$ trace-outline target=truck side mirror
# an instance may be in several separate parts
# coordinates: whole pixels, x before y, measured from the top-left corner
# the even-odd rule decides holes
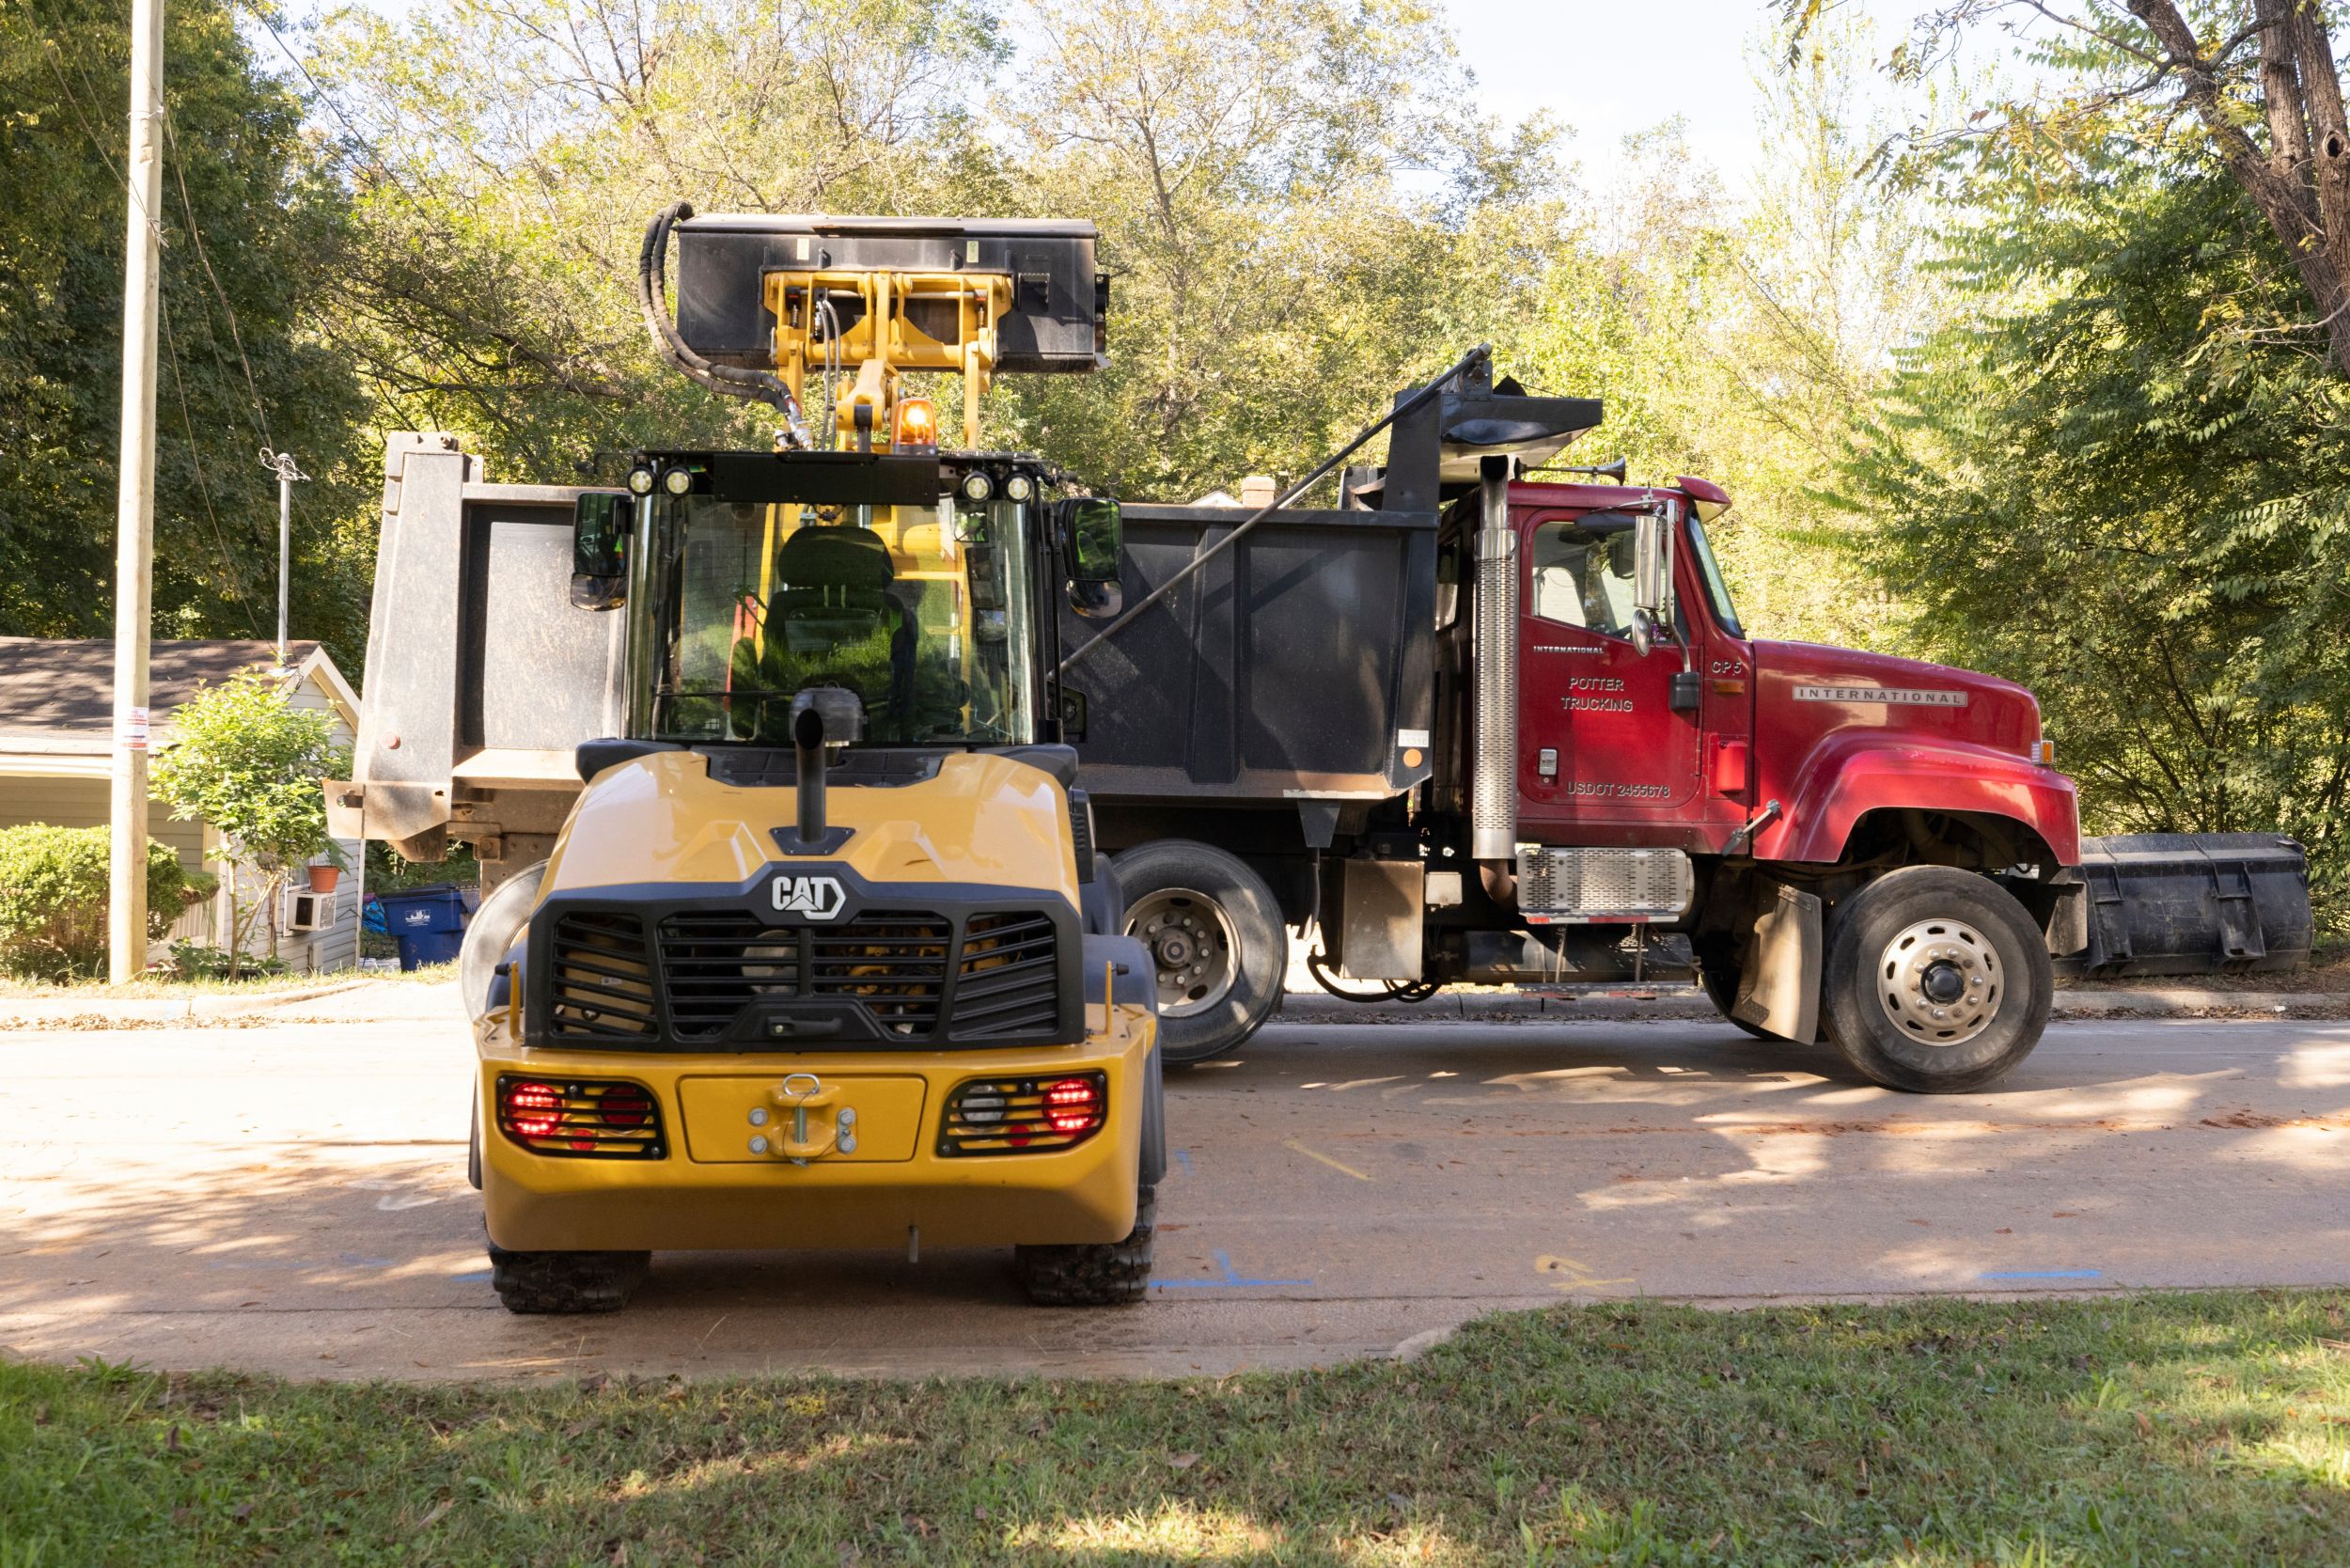
[[[622,492],[582,492],[575,499],[573,528],[573,570],[570,600],[575,607],[599,611],[621,607],[626,600],[626,550],[634,511],[633,498]]]
[[[1662,628],[1670,625],[1672,614],[1673,550],[1672,518],[1669,502],[1659,502],[1654,509],[1637,512],[1635,525],[1634,611],[1630,636],[1637,652],[1645,657],[1651,651]]]
[[[1059,505],[1059,531],[1065,551],[1071,605],[1081,615],[1094,619],[1115,616],[1122,607],[1121,566],[1122,545],[1122,510],[1118,501],[1104,497],[1066,500]]]

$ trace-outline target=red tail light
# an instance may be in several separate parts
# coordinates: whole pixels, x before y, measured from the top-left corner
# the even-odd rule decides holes
[[[1099,1132],[1106,1122],[1106,1074],[1092,1073],[1063,1077],[974,1079],[958,1085],[948,1098],[937,1151],[943,1155],[1043,1153],[1070,1148]]]
[[[660,1158],[666,1154],[658,1105],[647,1089],[632,1082],[543,1078],[501,1074],[496,1085],[498,1128],[512,1142],[536,1153],[574,1157],[607,1158]]]
[[[1102,1119],[1102,1094],[1094,1082],[1088,1078],[1071,1078],[1048,1086],[1044,1093],[1046,1119],[1053,1131],[1065,1134],[1089,1131],[1099,1126]]]

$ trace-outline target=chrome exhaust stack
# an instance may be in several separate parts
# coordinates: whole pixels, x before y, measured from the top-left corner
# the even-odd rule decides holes
[[[1471,857],[1482,864],[1489,892],[1501,878],[1513,889],[1517,834],[1517,718],[1520,588],[1515,536],[1510,525],[1507,492],[1511,457],[1487,454],[1480,463],[1480,519],[1475,537],[1476,588],[1472,637],[1477,674],[1474,692],[1475,728],[1470,780]]]

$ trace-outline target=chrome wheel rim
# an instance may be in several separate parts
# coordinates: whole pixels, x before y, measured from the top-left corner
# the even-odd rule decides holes
[[[1153,956],[1161,1017],[1180,1017],[1199,1013],[1220,1003],[1230,991],[1238,976],[1237,939],[1230,922],[1215,901],[1194,889],[1169,886],[1148,895],[1129,909],[1125,933],[1142,941]]]
[[[1995,948],[1983,933],[1963,921],[1946,918],[1919,921],[1899,932],[1884,948],[1877,968],[1877,992],[1888,1019],[1904,1037],[1929,1046],[1946,1048],[1963,1045],[1979,1037],[1997,1017],[2004,994],[2004,973]]]

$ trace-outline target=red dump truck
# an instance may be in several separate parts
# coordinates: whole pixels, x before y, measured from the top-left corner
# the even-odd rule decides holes
[[[1473,354],[1449,379],[1397,400],[1385,467],[1346,469],[1336,510],[1126,506],[1122,619],[1065,626],[1060,698],[1103,848],[1115,852],[1131,932],[1152,949],[1167,1056],[1195,1061],[1240,1044],[1278,1002],[1289,952],[1285,925],[1322,933],[1316,974],[1341,995],[1408,1002],[1449,982],[1526,983],[1697,978],[1726,1016],[1753,1034],[1832,1042],[1869,1079],[1902,1090],[1950,1092],[1988,1083],[2032,1050],[2049,1015],[2053,977],[2064,964],[2107,973],[2282,966],[2305,960],[2311,933],[2300,848],[2269,836],[2112,840],[2084,855],[2075,800],[2029,691],[1988,675],[1860,651],[1755,637],[1742,622],[1707,534],[1730,498],[1700,478],[1630,485],[1614,470],[1550,468],[1564,445],[1601,423],[1596,400],[1528,397]]]

